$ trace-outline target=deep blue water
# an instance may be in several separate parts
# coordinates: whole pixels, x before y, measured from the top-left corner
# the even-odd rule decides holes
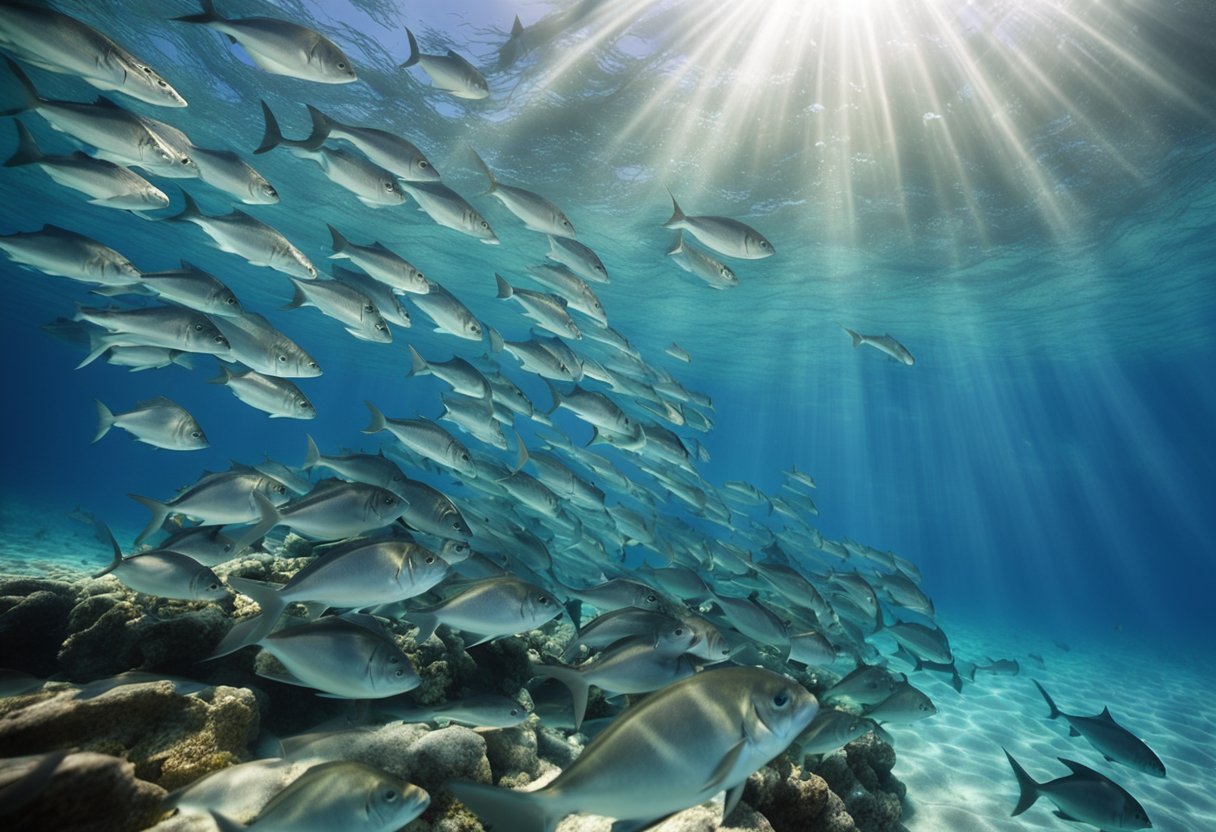
[[[227,54],[217,35],[161,22],[153,4],[131,4],[132,18],[109,28],[147,53],[192,103],[185,111],[156,110],[124,99],[123,105],[176,124],[203,146],[237,148],[281,189],[283,204],[247,210],[281,229],[320,266],[328,253],[327,220],[361,243],[376,238],[400,250],[510,338],[525,338],[526,323],[493,293],[493,270],[525,286],[523,267],[543,260],[545,245],[489,198],[464,149],[474,143],[505,181],[539,190],[562,205],[613,276],[599,291],[611,321],[646,357],[715,401],[716,429],[703,441],[713,460],[699,469],[711,484],[741,478],[774,492],[791,463],[815,474],[821,531],[896,552],[918,563],[942,615],[1048,632],[1064,641],[1130,639],[1173,648],[1206,647],[1216,575],[1216,275],[1216,176],[1210,67],[1203,64],[1199,4],[1158,4],[1156,28],[1132,10],[1145,55],[1119,58],[1107,37],[1119,20],[1081,11],[1078,28],[993,5],[968,36],[978,73],[927,100],[891,104],[884,128],[877,84],[847,59],[817,88],[783,65],[762,100],[737,104],[728,83],[699,98],[694,85],[732,68],[690,49],[667,24],[688,10],[682,3],[637,5],[638,31],[591,16],[505,74],[491,74],[491,103],[454,103],[393,66],[405,57],[396,25],[409,22],[435,47],[447,36],[489,64],[512,14],[494,4],[470,4],[464,15],[370,3],[363,33],[339,26],[347,7],[327,4],[316,16],[359,44],[365,83],[327,90],[258,73]],[[88,206],[34,169],[0,171],[0,234],[56,223],[109,242],[147,270],[170,268],[182,256],[213,272],[320,360],[325,376],[300,383],[320,411],[315,422],[271,421],[212,384],[213,361],[135,374],[99,363],[75,372],[81,352],[38,331],[77,302],[105,305],[79,285],[0,263],[2,278],[4,499],[59,520],[78,505],[131,532],[146,518],[127,492],[162,496],[231,460],[301,462],[307,431],[325,451],[377,444],[361,434],[369,398],[391,416],[439,414],[437,382],[405,378],[407,342],[429,357],[478,356],[487,348],[426,331],[424,315],[386,347],[355,342],[315,310],[278,311],[291,295],[284,277],[212,249],[193,225],[150,222]],[[409,207],[372,212],[324,180],[315,165],[282,152],[250,157],[261,131],[256,98],[267,98],[293,135],[306,129],[301,101],[310,101],[359,123],[395,125],[427,150],[451,185],[474,200],[504,241],[494,249],[435,225]],[[731,214],[763,229],[779,252],[768,261],[734,262],[741,286],[721,293],[691,282],[666,259],[666,185],[698,212]],[[94,397],[117,409],[154,395],[167,395],[194,413],[212,440],[205,452],[175,453],[138,445],[118,429],[94,445]],[[1036,24],[1092,46],[1099,71],[1057,64],[1055,93],[1010,78],[976,42],[983,36],[1032,58]],[[852,347],[837,323],[898,337],[918,358],[910,369]],[[32,72],[43,95],[84,100],[95,92],[72,78]],[[1006,105],[1005,133],[968,132],[967,104],[981,109]],[[186,186],[212,215],[229,209],[228,197],[195,181],[162,184]],[[32,115],[24,118],[48,148],[66,153],[70,143]],[[958,125],[950,143],[925,136],[938,109]],[[541,404],[544,388],[504,357],[503,366]],[[687,367],[661,353],[673,339],[695,356]],[[829,117],[851,106],[859,113],[848,131]],[[101,25],[105,17],[80,3],[62,4]],[[0,126],[0,157],[15,146],[10,127]],[[586,428],[560,417],[557,423],[585,442]],[[580,64],[570,44],[599,44]],[[729,119],[761,119],[755,137]],[[284,2],[279,11],[303,17],[302,4]],[[976,93],[975,78],[989,78],[988,99]],[[272,6],[228,3],[235,14]],[[700,62],[700,73],[682,77],[677,68]],[[896,44],[881,54],[908,63]],[[941,45],[925,31],[908,41]],[[1172,43],[1172,63],[1153,62]]]

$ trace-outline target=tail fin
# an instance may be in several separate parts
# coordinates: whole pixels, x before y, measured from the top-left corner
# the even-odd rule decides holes
[[[406,621],[420,628],[414,637],[416,644],[421,644],[430,638],[435,632],[440,622],[434,614],[420,612],[408,611],[402,616]]]
[[[408,345],[409,352],[411,357],[411,368],[406,377],[425,375],[430,374],[430,366],[412,345]]]
[[[589,685],[581,673],[574,669],[557,665],[538,665],[533,668],[534,675],[544,678],[554,678],[561,682],[569,688],[573,699],[574,715],[574,728],[579,731],[585,715],[589,693]]]
[[[276,118],[265,100],[260,101],[265,124],[263,137],[258,147],[252,152],[256,155],[268,152],[283,143],[284,139]]]
[[[485,784],[462,781],[455,781],[447,784],[453,795],[485,822],[492,825],[495,832],[552,832],[561,818],[544,810],[546,802],[541,794],[517,791]]]
[[[331,234],[331,247],[334,253],[330,258],[347,258],[350,256],[344,253],[349,245],[349,241],[332,225],[326,225]]]
[[[1055,719],[1061,716],[1061,712],[1042,685],[1035,680],[1031,680],[1044,698],[1050,709],[1049,719]]]
[[[194,366],[189,353],[181,350],[171,350],[171,362],[189,370],[193,370]]]
[[[301,467],[308,472],[320,463],[321,457],[318,447],[313,439],[310,435],[306,434],[307,446],[306,457],[304,462]]]
[[[862,336],[855,331],[847,327],[841,325],[844,330],[852,337],[852,344],[855,348],[860,346],[862,342]]]
[[[371,420],[368,426],[361,431],[367,435],[385,430],[387,426],[386,420],[384,414],[374,405],[369,401],[365,400],[365,404],[369,410]]]
[[[108,525],[102,524],[102,527],[112,546],[114,554],[112,561],[106,568],[92,575],[91,578],[98,578],[109,573],[118,567],[123,562],[123,556],[121,548],[114,537]]]
[[[1002,749],[1005,753],[1012,767],[1018,782],[1020,793],[1018,802],[1012,813],[1012,817],[1021,814],[1033,805],[1039,797],[1038,789],[1039,785],[1006,750]]]
[[[491,170],[479,154],[473,148],[469,149],[478,165],[489,181],[489,187],[486,193],[494,193],[498,187],[498,183]]]
[[[231,628],[209,658],[218,658],[259,642],[271,633],[286,604],[275,585],[236,576],[228,578],[228,584],[236,591],[253,599],[262,610],[259,614],[238,622]]]
[[[548,388],[552,402],[551,406],[545,411],[545,415],[550,415],[556,411],[560,406],[562,402],[561,394],[557,388],[550,379],[546,378],[544,380]],[[577,391],[579,385],[575,385]]]
[[[288,278],[292,281],[294,288],[294,293],[291,301],[281,307],[282,309],[286,310],[298,308],[308,304],[308,298],[304,293],[297,278]]]
[[[317,108],[311,105],[306,105],[312,124],[312,132],[303,140],[295,144],[305,150],[315,150],[320,148],[335,126],[335,122]]]
[[[420,55],[416,40],[413,34],[407,27],[405,31],[407,36],[410,52],[409,56],[406,61],[399,66],[402,68],[408,68],[418,63],[420,59]]]
[[[92,442],[95,443],[105,436],[113,426],[115,422],[115,418],[112,412],[99,400],[95,400],[98,413],[98,426]]]
[[[7,116],[30,110],[36,109],[40,104],[40,98],[36,89],[28,77],[17,63],[6,56],[4,60],[20,88],[21,106],[0,112],[0,116]]]
[[[226,365],[221,363],[219,367],[219,375],[214,378],[208,380],[208,383],[215,384],[226,385],[233,377],[233,375]]]
[[[173,216],[163,218],[172,221],[193,221],[204,217],[195,200],[191,197],[189,193],[182,189],[181,191],[184,202],[184,206],[181,212]]]
[[[504,342],[500,333],[491,326],[488,331],[490,344],[491,348],[491,352],[501,352],[504,348]]]
[[[513,289],[502,276],[495,272],[495,276],[497,285],[497,299],[507,299],[512,297],[514,293]]]
[[[202,12],[198,14],[178,17],[173,19],[179,22],[206,24],[225,20],[215,10],[213,0],[200,0],[202,7]]]
[[[141,544],[151,536],[161,529],[166,519],[172,510],[168,504],[135,494],[129,494],[131,498],[145,507],[151,512],[151,517],[148,523],[135,540],[136,545]]]
[[[673,213],[670,219],[664,223],[664,227],[671,228],[685,220],[686,216],[678,204],[673,194],[668,190],[669,196],[671,197],[673,205]]]
[[[276,507],[262,494],[255,491],[252,496],[260,511],[260,518],[258,522],[249,528],[238,538],[234,540],[233,550],[237,552],[242,551],[259,540],[280,523],[282,519]]]
[[[35,140],[33,135],[19,119],[14,121],[17,128],[18,138],[18,146],[14,154],[4,163],[4,167],[14,167],[38,163],[44,157]]]

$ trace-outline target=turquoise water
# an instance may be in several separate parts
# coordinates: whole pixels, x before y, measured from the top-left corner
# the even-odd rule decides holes
[[[919,565],[943,621],[958,622],[977,658],[987,643],[1021,649],[1006,634],[1071,645],[1093,713],[1125,671],[1100,656],[1127,653],[1150,673],[1157,655],[1198,660],[1184,678],[1164,674],[1159,686],[1198,689],[1211,678],[1211,588],[1216,585],[1212,485],[1216,464],[1216,279],[1216,157],[1211,4],[954,4],[840,7],[680,2],[545,4],[516,8],[490,1],[399,6],[393,3],[222,3],[224,14],[272,14],[312,24],[343,44],[361,72],[358,84],[329,87],[259,73],[216,33],[164,19],[196,11],[190,3],[122,2],[122,16],[80,2],[56,4],[146,56],[189,102],[187,110],[158,109],[116,95],[123,107],[176,124],[200,147],[236,149],[280,190],[281,205],[240,207],[276,227],[325,270],[331,222],[358,243],[378,240],[407,257],[511,341],[528,337],[516,303],[495,299],[494,272],[527,288],[526,267],[543,262],[548,245],[491,198],[468,150],[475,147],[504,183],[530,188],[559,204],[607,267],[612,283],[594,286],[611,322],[647,359],[714,401],[712,433],[675,428],[709,451],[698,472],[711,485],[743,479],[774,495],[791,464],[814,475],[821,533],[893,551]],[[62,559],[104,565],[110,554],[80,538],[67,513],[79,506],[108,521],[127,545],[147,517],[126,493],[163,496],[232,460],[302,462],[308,432],[327,454],[346,447],[375,451],[379,437],[362,436],[367,398],[393,417],[438,416],[441,383],[406,376],[409,343],[427,358],[482,357],[490,346],[431,332],[422,313],[387,346],[356,341],[314,309],[283,311],[292,287],[282,275],[211,248],[199,228],[91,207],[28,166],[0,173],[0,234],[59,224],[114,246],[145,271],[173,268],[182,257],[213,273],[318,359],[325,375],[299,382],[319,411],[315,421],[270,420],[212,384],[212,361],[133,374],[101,362],[73,371],[84,351],[49,338],[38,327],[80,304],[106,305],[83,286],[2,263],[4,298],[0,311],[9,392],[4,408],[5,551],[37,549],[28,522],[48,529],[47,555],[61,532],[75,542]],[[503,244],[491,247],[437,225],[412,205],[370,210],[285,149],[253,157],[263,131],[258,99],[266,99],[290,137],[305,135],[307,102],[346,122],[393,129],[410,138],[493,226]],[[729,260],[740,285],[716,292],[670,262],[669,188],[688,213],[731,215],[761,230],[778,252],[764,261]],[[119,430],[93,445],[96,397],[116,410],[162,394],[198,417],[212,443],[204,452],[175,453],[137,444]],[[451,45],[488,72],[490,99],[464,102],[429,88],[420,68],[404,70],[406,24],[432,54]],[[1200,829],[1213,810],[1173,782],[1171,822],[1146,802],[1158,828]],[[917,359],[907,368],[868,348],[853,349],[841,326],[897,337]],[[506,69],[491,71],[515,13],[538,34],[532,49]],[[195,180],[156,180],[179,208],[181,184],[210,215],[231,210],[230,197]],[[30,70],[43,97],[88,101],[96,92],[76,78]],[[496,359],[538,405],[548,405],[546,387],[503,353]],[[1154,748],[1178,742],[1172,715],[1158,713],[1141,731]],[[66,153],[75,146],[32,114],[23,117],[47,152]],[[1013,807],[1014,784],[995,745],[983,753]],[[562,412],[553,421],[581,443],[590,430]],[[923,789],[934,757],[913,741]],[[1027,679],[1000,680],[1037,708]],[[687,366],[663,354],[673,340],[693,355]],[[1151,694],[1136,693],[1127,707],[1160,710]],[[430,477],[463,500],[477,497],[449,479]],[[0,128],[0,157],[16,147],[12,128]],[[659,512],[696,520],[671,500]],[[516,422],[531,447],[537,426]]]

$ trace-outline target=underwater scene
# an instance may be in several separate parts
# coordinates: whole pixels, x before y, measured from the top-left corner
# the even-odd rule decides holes
[[[0,520],[0,827],[9,830],[582,832],[976,832],[1216,830],[1216,603],[1216,3],[1180,0],[0,0],[0,336],[6,356]]]

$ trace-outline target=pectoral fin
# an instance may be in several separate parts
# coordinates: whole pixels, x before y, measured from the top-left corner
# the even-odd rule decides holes
[[[724,756],[703,787],[703,791],[715,792],[721,790],[726,779],[734,768],[747,742],[746,737],[742,737]]]

